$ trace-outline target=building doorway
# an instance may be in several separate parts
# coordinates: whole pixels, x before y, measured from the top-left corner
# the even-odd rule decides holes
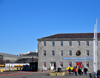
[[[33,71],[38,71],[38,63],[36,62],[30,62],[30,70]]]
[[[52,69],[52,70],[56,70],[56,62],[52,62],[51,61],[50,66]]]
[[[78,64],[79,68],[82,68],[82,62],[76,62],[76,67]]]

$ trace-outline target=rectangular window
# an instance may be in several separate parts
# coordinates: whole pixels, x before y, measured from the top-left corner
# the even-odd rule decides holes
[[[89,50],[86,50],[86,55],[89,56]]]
[[[72,52],[73,51],[69,50],[69,55],[72,56]]]
[[[63,67],[63,62],[60,62],[60,66]]]
[[[43,67],[46,67],[46,62],[43,62]]]
[[[63,46],[63,42],[61,40],[60,45]]]
[[[43,55],[46,56],[46,52],[45,49]]]
[[[86,41],[86,45],[89,46],[89,41]]]
[[[72,67],[72,62],[69,62],[69,66]]]
[[[80,41],[78,41],[78,46],[80,46]]]
[[[70,40],[69,42],[69,46],[72,46],[72,42]]]
[[[63,56],[63,50],[61,50],[61,56]]]
[[[86,62],[86,67],[89,67],[89,62]]]
[[[44,42],[44,46],[46,46],[46,42]]]
[[[55,42],[52,42],[52,46],[55,46]]]
[[[55,52],[53,50],[52,52],[52,56],[55,56]]]

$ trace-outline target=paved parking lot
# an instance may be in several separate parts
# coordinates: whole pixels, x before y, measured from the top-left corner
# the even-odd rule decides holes
[[[21,76],[17,75],[19,76],[13,76],[1,77],[2,78],[90,78],[87,76],[37,76],[31,75],[25,76],[19,75]]]
[[[18,71],[20,72],[6,72],[0,73],[0,78],[90,78],[89,75],[89,73],[86,77],[85,75],[79,76],[73,76],[73,74],[69,74],[66,72],[65,76],[48,76],[48,72],[28,72],[24,71],[26,72],[22,71]],[[93,77],[92,76],[92,78],[93,78]]]

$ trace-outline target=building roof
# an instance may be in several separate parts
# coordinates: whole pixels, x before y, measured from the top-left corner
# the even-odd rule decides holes
[[[94,33],[65,33],[63,34],[57,34],[45,37],[39,39],[37,40],[48,38],[93,38],[94,37]],[[97,34],[98,38],[100,38],[100,33]]]
[[[15,63],[28,63],[32,62],[32,58],[20,58],[22,59],[18,59]],[[38,62],[38,59],[37,58],[33,58],[33,61]]]
[[[21,55],[22,57],[25,56],[38,56],[38,53],[36,52],[29,52],[31,53],[26,53],[28,54]]]
[[[16,55],[5,53],[0,52],[0,55],[7,57],[13,57],[17,58],[17,55]]]
[[[34,52],[31,52],[28,54],[22,56],[38,56],[38,53]]]

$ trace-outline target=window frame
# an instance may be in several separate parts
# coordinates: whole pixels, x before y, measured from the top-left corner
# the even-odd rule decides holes
[[[77,46],[80,46],[80,41],[77,41]]]
[[[60,46],[63,46],[63,41],[60,41]]]
[[[86,41],[86,46],[89,46],[89,41]]]
[[[46,67],[46,62],[43,62],[42,65],[43,67]],[[45,66],[43,66],[43,65],[44,65]]]
[[[55,52],[56,51],[52,50],[52,56],[55,56]]]
[[[71,63],[70,61],[68,65],[71,67],[72,67],[72,61]]]
[[[53,40],[52,42],[52,46],[55,46],[55,42]]]
[[[63,56],[63,50],[61,50],[60,53],[61,56]]]
[[[61,60],[60,65],[62,68],[63,66],[63,62]]]
[[[43,56],[46,56],[46,50],[43,51]]]
[[[69,41],[69,46],[72,46],[72,41]]]
[[[89,62],[86,62],[86,67],[89,67]]]
[[[72,56],[72,50],[69,50],[68,55],[70,56]],[[71,55],[70,54],[71,51]]]
[[[89,56],[88,54],[89,54],[89,51],[90,50],[86,50],[86,55]],[[87,52],[88,52],[88,53],[87,53]]]
[[[44,41],[44,46],[46,46],[46,41]]]

